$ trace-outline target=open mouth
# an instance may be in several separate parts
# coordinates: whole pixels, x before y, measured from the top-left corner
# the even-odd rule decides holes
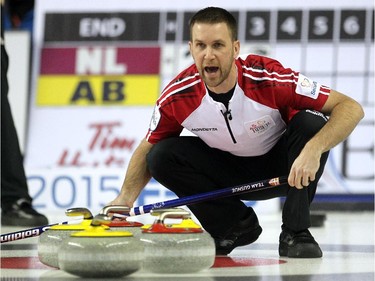
[[[217,67],[205,67],[204,70],[208,73],[216,73],[217,72],[219,68]]]

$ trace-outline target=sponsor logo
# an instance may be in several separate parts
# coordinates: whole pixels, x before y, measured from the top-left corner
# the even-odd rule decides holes
[[[248,133],[251,137],[255,137],[263,134],[266,132],[275,125],[275,123],[271,117],[272,116],[266,115],[259,119],[247,122],[245,125],[247,129]]]
[[[191,131],[194,132],[207,132],[214,131],[218,131],[218,129],[216,128],[192,128]]]
[[[272,123],[264,120],[259,120],[261,121],[257,121],[255,124],[251,124],[250,129],[253,133],[257,133],[260,134],[267,130],[267,129],[271,124]]]
[[[40,229],[31,229],[21,232],[8,234],[1,237],[1,243],[6,242],[22,239],[31,237],[38,236],[40,231],[38,230]]]
[[[311,110],[307,109],[306,112],[313,114],[317,116],[321,117],[326,121],[328,120],[326,116],[322,113],[314,110]]]
[[[159,109],[160,108],[156,105],[154,108],[154,109],[150,123],[150,125],[149,126],[151,131],[154,131],[156,128],[159,122],[161,117]]]
[[[280,185],[280,183],[279,178],[274,178],[270,180],[269,183],[271,186],[275,186]]]
[[[317,99],[317,98],[319,94],[320,84],[308,78],[301,74],[300,73],[298,80],[296,91],[297,94],[312,98],[313,99]]]
[[[311,87],[311,85],[310,81],[306,78],[304,78],[301,84],[302,87]]]
[[[61,167],[97,167],[103,165],[109,167],[115,167],[113,166],[121,167],[126,164],[126,159],[122,154],[122,152],[129,151],[133,151],[136,139],[132,137],[128,137],[118,133],[123,131],[123,123],[115,121],[113,122],[104,122],[92,123],[88,125],[88,128],[93,134],[91,138],[87,139],[87,148],[78,149],[64,148],[57,160],[57,165]],[[96,155],[96,153],[100,153],[102,156],[98,159],[92,159],[92,155]]]
[[[165,205],[165,203],[163,202],[159,202],[157,203],[156,203],[152,205],[152,209],[159,209],[164,207]]]
[[[255,189],[264,187],[264,184],[262,182],[251,184],[235,187],[232,188],[232,193],[237,193],[246,191]]]
[[[312,90],[311,91],[311,95],[314,96],[316,95],[317,84],[318,83],[314,81],[313,84]]]

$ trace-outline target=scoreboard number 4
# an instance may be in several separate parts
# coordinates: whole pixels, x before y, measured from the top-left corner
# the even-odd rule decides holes
[[[296,18],[292,17],[287,17],[283,22],[281,25],[281,26],[280,30],[290,35],[294,35],[297,33],[298,29]]]

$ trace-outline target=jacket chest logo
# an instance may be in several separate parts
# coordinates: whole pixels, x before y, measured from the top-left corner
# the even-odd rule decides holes
[[[245,127],[250,137],[254,138],[264,134],[265,133],[270,129],[275,126],[275,123],[271,116],[267,115],[258,119],[247,122],[245,122]]]

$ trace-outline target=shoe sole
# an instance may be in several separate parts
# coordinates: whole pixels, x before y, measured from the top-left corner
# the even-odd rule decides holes
[[[256,241],[259,237],[262,232],[262,230],[261,226],[259,226],[252,231],[242,235],[243,236],[236,240],[231,249],[228,249],[216,250],[216,255],[227,255],[231,252],[237,247],[248,245]],[[251,238],[251,239],[249,238],[250,236]]]

